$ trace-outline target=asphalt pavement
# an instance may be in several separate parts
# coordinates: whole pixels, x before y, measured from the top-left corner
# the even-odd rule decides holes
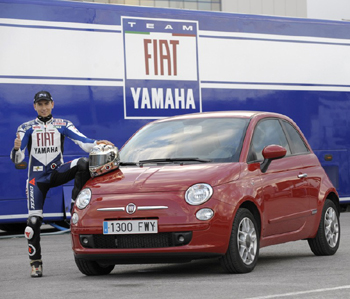
[[[217,260],[205,260],[182,264],[121,265],[117,265],[110,275],[97,277],[88,277],[80,273],[75,264],[71,247],[70,234],[55,231],[49,228],[43,230],[42,241],[44,276],[40,278],[30,278],[29,260],[26,251],[26,239],[9,236],[0,231],[0,298],[30,298],[41,299],[72,298],[76,299],[105,298],[132,299],[136,298],[149,299],[160,298],[165,299],[189,298],[193,299],[220,298],[256,299],[281,298],[350,298],[350,212],[343,212],[341,216],[341,242],[339,250],[334,256],[322,257],[314,256],[309,247],[307,241],[300,241],[267,247],[261,249],[258,264],[252,273],[237,275],[228,274],[223,271]]]

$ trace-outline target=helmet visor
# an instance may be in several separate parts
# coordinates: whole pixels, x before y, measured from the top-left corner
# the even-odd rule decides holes
[[[105,164],[110,161],[109,154],[100,154],[98,155],[90,155],[89,158],[89,167],[96,167],[101,166]]]

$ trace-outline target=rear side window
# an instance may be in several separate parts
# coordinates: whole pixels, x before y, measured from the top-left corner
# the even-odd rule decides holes
[[[248,158],[248,162],[253,161],[259,160],[263,160],[262,150],[267,146],[273,144],[283,146],[287,151],[287,155],[291,154],[290,148],[283,130],[280,123],[278,119],[268,119],[259,122],[256,127],[254,133],[249,153]]]
[[[283,124],[287,133],[289,136],[291,143],[292,150],[293,154],[297,154],[308,153],[309,151],[302,138],[299,133],[294,126],[289,123],[285,121],[283,121]]]

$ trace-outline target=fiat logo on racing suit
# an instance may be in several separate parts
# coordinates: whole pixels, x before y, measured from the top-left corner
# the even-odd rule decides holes
[[[126,207],[126,211],[128,214],[132,214],[136,212],[136,205],[132,203],[128,204]]]

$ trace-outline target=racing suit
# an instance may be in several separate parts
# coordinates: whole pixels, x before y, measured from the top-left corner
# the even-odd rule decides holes
[[[42,223],[43,213],[43,207],[46,195],[49,189],[63,184],[75,178],[74,187],[72,193],[72,201],[73,203],[82,187],[90,177],[88,166],[88,161],[84,158],[77,159],[63,164],[63,148],[65,136],[70,138],[86,152],[90,152],[96,141],[88,138],[79,132],[70,121],[62,119],[56,119],[51,116],[44,118],[39,117],[23,124],[18,127],[17,134],[21,140],[21,146],[19,150],[12,149],[11,154],[11,160],[15,163],[20,163],[25,158],[25,148],[27,147],[29,156],[28,171],[28,179],[26,183],[28,210],[28,217],[25,235],[28,241],[28,251],[30,260],[37,260],[41,259],[40,235],[40,227]]]

